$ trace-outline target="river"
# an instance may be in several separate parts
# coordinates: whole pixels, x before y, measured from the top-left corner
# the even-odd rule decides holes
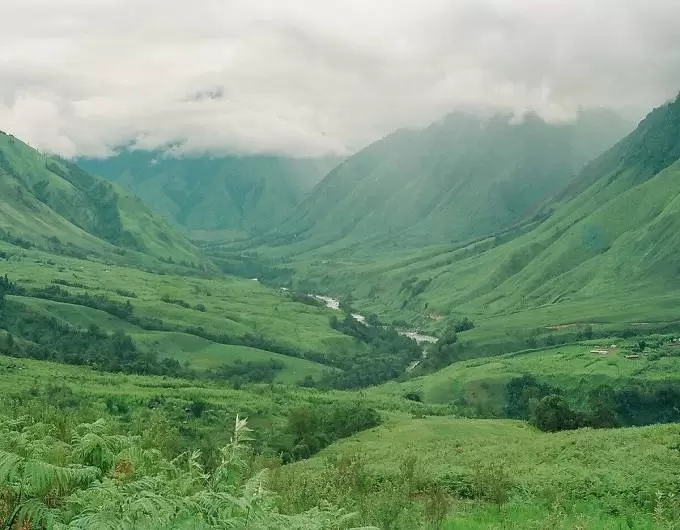
[[[397,332],[403,336],[410,338],[420,345],[421,344],[433,344],[439,341],[436,337],[419,333],[418,331],[412,330],[402,330]],[[339,300],[331,297],[308,293],[308,296],[324,303],[326,307],[340,312],[340,304]],[[368,325],[365,316],[357,313],[351,313],[352,318],[365,325]]]

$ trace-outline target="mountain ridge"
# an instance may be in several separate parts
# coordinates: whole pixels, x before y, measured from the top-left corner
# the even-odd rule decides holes
[[[319,248],[346,239],[349,245],[361,240],[389,239],[398,236],[404,245],[416,245],[460,242],[500,231],[514,224],[527,211],[561,189],[576,172],[626,132],[627,126],[623,120],[605,111],[583,112],[576,122],[568,124],[549,124],[531,112],[518,124],[510,114],[498,114],[483,120],[473,113],[454,113],[422,130],[400,130],[372,144],[333,169],[300,204],[279,228],[260,240],[265,244],[278,245],[297,242],[300,248]]]
[[[115,185],[89,174],[73,163],[59,157],[41,153],[13,136],[2,132],[0,136],[0,185],[4,199],[0,205],[0,225],[4,238],[12,238],[25,246],[34,245],[51,250],[81,254],[120,255],[130,252],[144,254],[159,259],[198,264],[206,260],[197,248],[144,206],[138,198]]]

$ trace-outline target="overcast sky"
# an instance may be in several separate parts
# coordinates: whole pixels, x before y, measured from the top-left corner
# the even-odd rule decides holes
[[[565,119],[581,106],[610,106],[639,114],[675,95],[680,89],[680,0],[93,0],[0,0],[0,127],[42,149],[66,155],[104,155],[121,144],[149,148],[175,143],[190,151],[237,152],[274,152],[304,155],[351,152],[398,127],[423,125],[458,107],[469,105],[493,105],[514,110],[532,108],[551,119]]]

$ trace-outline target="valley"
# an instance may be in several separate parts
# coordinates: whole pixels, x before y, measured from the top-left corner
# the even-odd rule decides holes
[[[517,123],[504,114],[485,119],[458,113],[418,131],[399,131],[345,159],[289,160],[272,156],[177,159],[155,152],[122,152],[108,159],[73,162],[39,152],[11,135],[0,135],[0,519],[8,529],[127,528],[672,528],[680,514],[676,489],[680,412],[680,292],[677,288],[679,135],[680,97],[652,111],[631,134],[609,113],[582,114],[570,125],[554,125],[532,115]],[[192,175],[206,175],[205,189]]]

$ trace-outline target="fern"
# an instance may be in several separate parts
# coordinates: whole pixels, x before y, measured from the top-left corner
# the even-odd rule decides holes
[[[76,440],[73,455],[79,461],[85,465],[97,467],[104,473],[108,472],[112,467],[114,463],[114,453],[105,439],[97,434],[90,432]]]
[[[16,527],[25,522],[31,527],[52,530],[136,530],[155,529],[200,530],[248,528],[252,530],[279,529],[291,530],[336,529],[348,528],[354,515],[336,510],[328,504],[298,515],[282,515],[275,509],[275,497],[267,490],[268,471],[264,470],[249,478],[250,450],[247,420],[237,416],[229,444],[222,448],[220,465],[210,474],[200,465],[200,451],[188,451],[169,461],[156,449],[141,449],[140,438],[107,434],[108,425],[101,421],[77,426],[70,445],[55,440],[51,426],[19,420],[0,419],[0,487],[3,513],[9,511],[0,522],[7,528]]]
[[[64,494],[75,489],[87,486],[99,478],[100,474],[99,469],[92,467],[64,467],[37,460],[30,459],[11,453],[0,451],[0,483],[22,488],[26,492],[37,495],[42,495],[50,493]]]

